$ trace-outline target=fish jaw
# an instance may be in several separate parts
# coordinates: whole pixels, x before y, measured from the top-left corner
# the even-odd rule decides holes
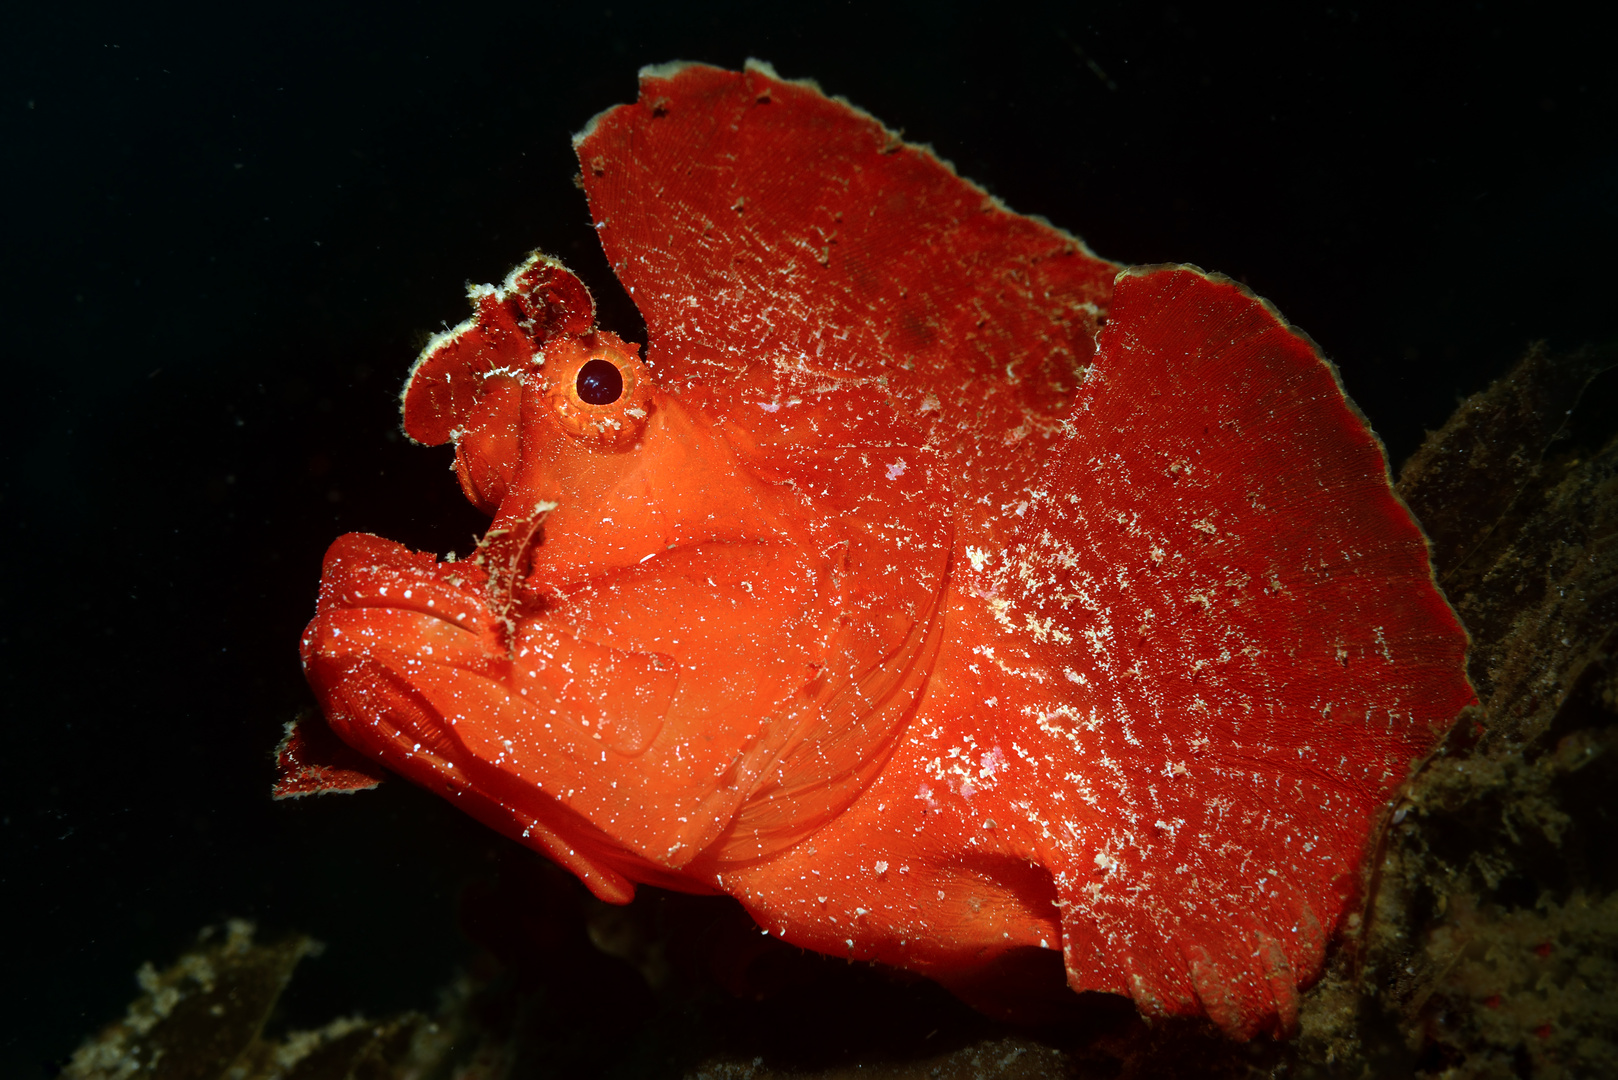
[[[634,856],[537,787],[516,787],[480,759],[456,729],[459,718],[422,689],[446,675],[483,687],[494,685],[506,664],[505,630],[476,592],[487,576],[475,565],[444,563],[373,535],[349,534],[336,539],[326,556],[317,612],[300,641],[304,671],[334,732],[348,744],[423,787],[442,795],[494,829],[543,853],[576,874],[599,898],[626,903],[634,889],[624,871],[633,868],[637,881],[654,879]]]
[[[813,674],[810,666],[781,660],[752,679],[713,680],[697,693],[683,694],[679,676],[706,671],[692,654],[683,652],[679,669],[666,653],[618,649],[579,635],[575,624],[501,606],[487,569],[474,561],[446,564],[376,537],[351,533],[336,540],[327,556],[319,606],[301,642],[305,671],[336,733],[357,749],[560,862],[607,899],[627,900],[629,879],[703,891],[705,886],[672,873],[722,831],[745,794],[748,772],[738,760]],[[708,740],[691,734],[714,698],[728,694],[737,710],[755,717],[755,726],[733,725]],[[630,594],[679,593],[645,568],[624,584]],[[736,652],[719,642],[707,658],[710,667]],[[656,675],[651,692],[622,678]],[[572,668],[562,680],[539,667]]]

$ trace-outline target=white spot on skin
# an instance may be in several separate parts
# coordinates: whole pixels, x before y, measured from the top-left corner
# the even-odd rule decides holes
[[[891,481],[896,479],[903,475],[907,468],[907,463],[900,459],[887,467],[886,478]]]
[[[1373,629],[1373,634],[1377,644],[1378,650],[1387,662],[1392,663],[1392,653],[1386,640],[1383,627],[1378,626]]]

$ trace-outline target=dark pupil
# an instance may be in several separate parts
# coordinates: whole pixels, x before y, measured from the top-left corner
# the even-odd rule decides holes
[[[579,398],[586,403],[593,405],[610,405],[621,397],[623,389],[622,375],[615,365],[603,359],[597,358],[589,361],[579,370],[576,380],[576,390]]]

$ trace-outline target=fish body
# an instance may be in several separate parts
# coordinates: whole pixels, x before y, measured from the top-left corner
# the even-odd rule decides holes
[[[472,289],[474,317],[428,344],[403,393],[406,432],[422,443],[454,442],[461,487],[493,520],[474,557],[450,563],[362,533],[339,538],[327,554],[317,614],[302,639],[306,671],[334,731],[349,744],[572,870],[602,899],[627,902],[636,883],[737,896],[765,931],[818,951],[921,970],[984,1008],[1015,1013],[1033,970],[1061,972],[1069,988],[1129,994],[1147,1014],[1206,1015],[1237,1037],[1295,1027],[1298,997],[1359,890],[1364,855],[1402,783],[1473,696],[1464,671],[1466,636],[1432,579],[1424,537],[1391,490],[1382,449],[1311,342],[1238,284],[1190,267],[1119,268],[1052,226],[1018,215],[853,107],[755,64],[740,73],[687,64],[642,72],[640,101],[602,113],[576,140],[584,186],[608,258],[648,322],[648,355],[597,326],[588,290],[558,262],[536,253],[499,285]]]

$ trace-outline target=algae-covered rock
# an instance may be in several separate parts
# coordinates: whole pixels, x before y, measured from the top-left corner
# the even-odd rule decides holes
[[[1073,1061],[1061,1051],[1030,1038],[1009,1037],[989,1040],[951,1052],[911,1062],[876,1062],[814,1074],[829,1080],[843,1077],[876,1080],[907,1080],[913,1078],[932,1080],[1057,1080],[1075,1075]],[[769,1067],[761,1057],[748,1061],[718,1061],[706,1063],[687,1074],[688,1080],[787,1080],[808,1075],[797,1071],[786,1072]]]
[[[252,924],[233,920],[221,936],[211,928],[202,933],[197,948],[160,974],[148,963],[136,976],[143,994],[132,1003],[124,1020],[111,1026],[78,1050],[62,1075],[73,1080],[120,1080],[140,1076],[162,1077],[166,1080],[212,1080],[249,1054],[298,962],[318,948],[309,938],[293,937],[272,946],[254,945]]]
[[[143,992],[130,1006],[126,1017],[81,1046],[62,1073],[62,1080],[379,1080],[384,1077],[427,1076],[446,1055],[450,1042],[444,1029],[411,1012],[379,1023],[357,1017],[337,1019],[318,1030],[290,1032],[279,1038],[265,1038],[265,1026],[300,961],[321,951],[318,944],[298,934],[268,945],[255,944],[253,924],[238,920],[228,923],[222,935],[213,927],[200,933],[197,947],[161,973],[147,963],[136,976]]]

